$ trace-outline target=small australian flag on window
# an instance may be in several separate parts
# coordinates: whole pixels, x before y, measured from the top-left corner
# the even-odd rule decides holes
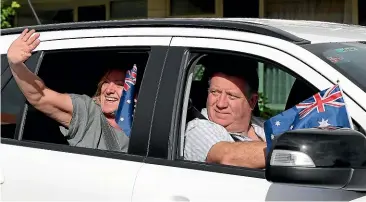
[[[319,92],[309,98],[289,109],[265,121],[264,127],[267,145],[267,153],[269,152],[272,146],[272,142],[280,135],[287,131],[291,130],[307,128],[349,128],[353,129],[353,125],[345,104],[342,91],[338,84]]]
[[[133,117],[135,102],[134,98],[135,92],[135,88],[137,73],[137,67],[135,64],[132,69],[127,71],[122,95],[116,115],[115,119],[120,128],[124,131],[127,136],[130,137],[131,129],[132,125]]]

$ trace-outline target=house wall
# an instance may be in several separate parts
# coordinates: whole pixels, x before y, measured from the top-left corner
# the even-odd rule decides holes
[[[148,16],[152,18],[156,18],[165,17],[169,15],[169,11],[168,13],[169,7],[169,0],[147,0],[148,2]]]
[[[359,22],[359,15],[358,0],[259,0],[259,8],[252,8],[259,10],[259,17],[272,18],[299,19],[331,21],[358,24]],[[145,2],[146,6],[145,5],[146,10],[145,14],[139,17],[143,18],[186,17],[223,17],[223,9],[224,1],[233,1],[231,0],[213,0],[215,3],[215,12],[210,14],[183,15],[173,16],[170,12],[171,0],[114,0],[115,1],[129,1],[132,11],[139,2]],[[111,17],[110,9],[110,3],[112,0],[80,0],[76,1],[72,0],[33,0],[31,1],[38,14],[46,10],[69,9],[73,9],[74,21],[78,21],[78,15],[77,8],[80,6],[95,5],[105,5],[106,11],[106,20],[113,19],[126,19],[124,18],[115,18]],[[28,18],[34,18],[28,5],[27,0],[19,0],[19,2],[22,6],[18,13],[19,13],[17,21],[18,25],[28,25],[36,21]],[[140,18],[137,16],[133,16],[133,18]]]
[[[316,20],[334,22],[353,24],[358,24],[358,0],[293,0],[266,0],[265,4],[265,16],[269,18],[290,19],[312,20]]]

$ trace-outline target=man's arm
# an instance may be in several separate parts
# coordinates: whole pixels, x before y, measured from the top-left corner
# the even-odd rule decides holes
[[[207,163],[216,163],[243,167],[254,168],[259,168],[261,169],[265,167],[265,153],[266,143],[264,142],[255,141],[251,142],[219,142],[212,147],[209,152],[207,156]]]
[[[234,142],[230,135],[226,132],[225,128],[217,124],[211,122],[207,120],[201,120],[197,119],[189,122],[187,128],[185,135],[184,150],[184,159],[186,160],[204,162],[207,160],[207,156],[209,152],[213,145],[215,145],[219,142]]]
[[[69,126],[72,116],[72,112],[73,108],[71,99],[69,95],[56,92],[46,87],[43,81],[28,69],[24,63],[31,55],[31,53],[39,44],[39,34],[32,30],[29,33],[27,28],[22,33],[11,45],[8,50],[7,57],[8,55],[8,61],[13,75],[17,84],[29,103],[33,105],[37,109],[54,119],[63,125],[67,127]]]

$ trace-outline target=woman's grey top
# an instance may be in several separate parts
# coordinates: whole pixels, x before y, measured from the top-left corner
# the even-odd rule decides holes
[[[100,106],[90,97],[86,95],[69,94],[71,98],[73,107],[73,111],[72,118],[70,124],[68,128],[61,126],[60,129],[62,134],[67,137],[68,141],[71,146],[83,147],[100,149],[104,150],[108,150],[105,140],[103,136],[107,135],[103,131],[101,122],[103,121],[106,122],[110,129],[112,135],[116,137],[118,145],[122,152],[127,152],[129,143],[129,139],[122,130],[111,127],[103,114]]]

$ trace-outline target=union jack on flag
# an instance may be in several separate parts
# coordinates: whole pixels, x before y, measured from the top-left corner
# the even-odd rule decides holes
[[[318,113],[323,112],[325,112],[325,106],[330,106],[338,108],[344,106],[345,104],[343,100],[342,92],[339,87],[338,85],[333,86],[333,87],[321,92],[317,93],[308,99],[296,105],[297,109],[304,109],[299,112],[299,118],[301,119],[305,117],[309,114],[314,110],[316,109]]]
[[[129,90],[131,86],[136,84],[137,70],[137,68],[135,64],[132,69],[127,71],[127,75],[125,79],[124,87],[124,91],[128,91]]]
[[[321,91],[291,108],[265,121],[264,126],[267,145],[267,152],[271,148],[273,139],[287,131],[292,130],[306,128],[349,128],[353,129],[353,125],[344,101],[342,88],[341,90],[338,84]]]
[[[132,69],[127,71],[124,86],[124,88],[116,114],[115,121],[128,137],[130,136],[133,119],[133,116],[136,99],[135,101],[135,88],[137,73],[137,67],[135,64]]]

